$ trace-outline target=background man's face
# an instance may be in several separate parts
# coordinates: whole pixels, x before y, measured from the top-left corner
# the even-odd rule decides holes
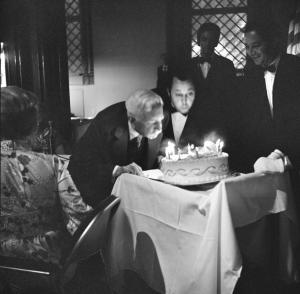
[[[174,108],[178,111],[183,114],[187,114],[190,110],[194,102],[195,98],[195,89],[193,85],[190,81],[182,81],[175,77],[173,79],[171,90],[170,92],[171,96],[171,103]]]
[[[218,44],[218,40],[214,32],[210,31],[203,31],[199,37],[198,35],[198,44],[201,48],[201,56],[206,57],[210,57],[214,51],[214,49],[217,45]]]
[[[244,42],[245,41],[247,55],[251,58],[256,65],[264,67],[268,66],[269,58],[266,52],[266,44],[257,32],[253,31],[251,31],[246,33],[245,34]]]
[[[141,135],[150,139],[154,139],[155,138],[161,133],[162,129],[162,122],[164,117],[163,112],[163,108],[161,107],[155,107],[157,108],[153,108],[150,112],[146,112],[141,118],[136,118],[134,122],[133,121],[134,127],[134,129]]]

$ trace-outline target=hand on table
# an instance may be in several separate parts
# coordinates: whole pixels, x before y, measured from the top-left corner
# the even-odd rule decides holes
[[[281,157],[277,158],[261,157],[259,158],[258,158],[254,164],[254,171],[257,172],[284,172],[284,163]]]
[[[280,150],[276,149],[274,151],[269,154],[267,158],[274,159],[281,159],[279,158],[283,159],[284,157],[284,155]]]
[[[122,174],[125,173],[127,173],[142,176],[143,176],[143,172],[141,167],[135,163],[133,162],[128,165],[124,166],[118,166],[118,167],[114,173],[113,175],[115,179],[116,178]]]

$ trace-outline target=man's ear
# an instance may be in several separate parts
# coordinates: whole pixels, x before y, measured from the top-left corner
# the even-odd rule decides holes
[[[170,100],[170,104],[174,109],[175,107],[172,100],[171,93],[170,89],[168,88],[167,87],[167,92]]]
[[[167,89],[167,93],[170,98],[171,98],[171,92],[169,86]]]

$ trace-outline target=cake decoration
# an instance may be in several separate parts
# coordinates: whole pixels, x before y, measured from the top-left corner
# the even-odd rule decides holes
[[[165,150],[166,155],[161,162],[161,170],[164,176],[163,177],[164,181],[167,182],[178,185],[194,185],[215,182],[227,177],[229,175],[228,158],[228,154],[222,151],[225,143],[219,139],[215,143],[211,141],[205,141],[203,146],[196,146],[188,144],[185,148],[181,149],[177,148],[172,142],[168,142],[168,145]]]

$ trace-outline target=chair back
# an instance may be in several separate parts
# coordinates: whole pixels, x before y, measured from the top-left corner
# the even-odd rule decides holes
[[[101,250],[105,244],[106,240],[107,225],[112,214],[118,206],[120,199],[113,195],[111,195],[103,201],[82,224],[77,230],[74,235],[74,239],[77,240],[70,254],[66,260],[65,264],[65,268],[74,263],[78,263],[78,262],[87,258],[96,253],[101,251]]]
[[[98,252],[100,253],[106,242],[106,234],[108,223],[113,212],[117,209],[120,199],[112,195],[101,202],[82,223],[76,231],[73,237],[73,241],[71,253],[67,256],[62,269],[55,265],[46,263],[41,261],[34,261],[13,257],[0,256],[0,276],[5,275],[4,280],[13,282],[18,280],[18,286],[21,289],[29,284],[36,286],[34,287],[43,286],[49,289],[53,289],[55,293],[65,293],[63,289],[64,285],[73,278],[79,262],[86,259]],[[0,277],[0,284],[2,282]]]

